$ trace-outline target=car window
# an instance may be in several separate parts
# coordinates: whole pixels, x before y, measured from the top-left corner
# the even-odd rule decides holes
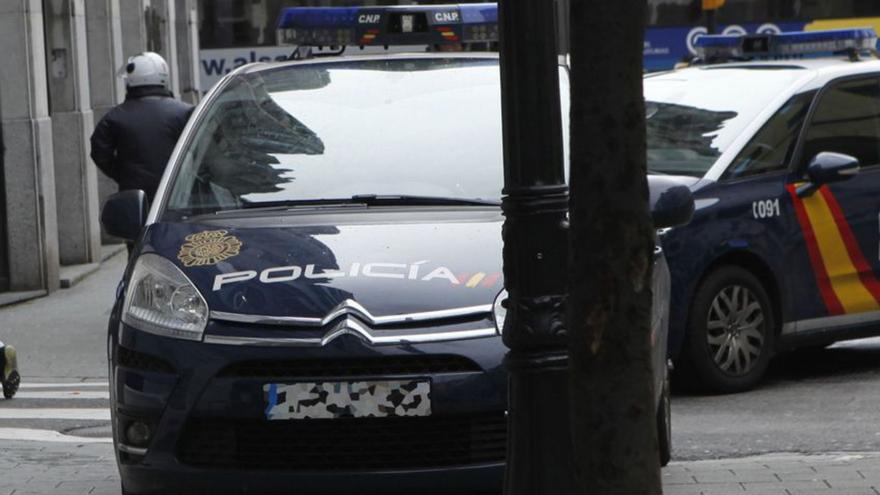
[[[798,137],[800,133],[815,92],[808,92],[793,97],[775,114],[768,121],[743,149],[726,171],[721,179],[730,179],[750,176],[787,169],[796,146]]]
[[[503,183],[503,161],[499,65],[496,59],[430,58],[420,59],[365,60],[294,65],[242,74],[229,83],[212,103],[185,149],[165,212],[206,212],[282,202],[333,200],[362,195],[402,195],[490,201],[500,200]],[[569,91],[566,71],[560,70],[563,124],[567,128]]]
[[[800,165],[802,171],[819,152],[835,152],[849,155],[858,158],[863,168],[880,164],[880,80],[873,78],[842,82],[832,87],[821,96],[806,133]]]
[[[696,68],[645,78],[644,91],[646,101],[647,149],[647,165],[649,172],[702,177],[728,148],[768,107],[791,87],[810,75],[803,70],[796,69],[750,68]]]

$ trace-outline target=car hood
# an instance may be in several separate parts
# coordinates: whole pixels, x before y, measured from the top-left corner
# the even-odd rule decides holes
[[[501,226],[503,219],[498,208],[445,208],[379,210],[375,208],[305,213],[286,212],[270,217],[247,214],[235,218],[215,216],[198,222],[160,223],[151,225],[145,235],[144,252],[153,251],[176,264],[198,288],[213,312],[276,317],[327,318],[340,307],[351,306],[375,318],[484,306],[487,312],[503,285]]]

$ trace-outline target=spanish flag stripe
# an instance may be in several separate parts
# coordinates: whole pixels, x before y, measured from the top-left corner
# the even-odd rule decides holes
[[[862,283],[871,294],[876,301],[880,301],[880,283],[875,276],[872,268],[867,262],[855,237],[843,211],[832,192],[826,187],[822,187],[820,191],[824,198],[831,212],[846,246],[852,262],[856,269]]]
[[[481,272],[479,272],[471,277],[467,282],[465,285],[469,288],[473,288],[477,286],[483,279],[485,277],[485,273]]]
[[[788,185],[787,188],[791,196],[794,207],[803,235],[818,287],[829,314],[834,315],[839,315],[844,313],[844,309],[836,294],[832,288],[822,257],[820,253],[817,241],[804,205],[801,201],[796,192],[796,185]]]
[[[489,275],[483,280],[482,285],[484,287],[491,287],[495,285],[498,281],[500,278],[501,273],[494,273],[490,275]]]
[[[855,313],[880,309],[876,300],[862,283],[852,259],[840,229],[823,194],[818,193],[802,199],[810,223],[815,234],[815,238],[829,279],[834,290],[846,313]]]

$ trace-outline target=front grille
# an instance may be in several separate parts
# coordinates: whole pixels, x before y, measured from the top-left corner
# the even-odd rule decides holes
[[[501,462],[505,459],[507,432],[505,416],[501,413],[477,416],[400,418],[374,418],[280,421],[191,419],[182,433],[178,454],[180,461],[190,466],[230,469],[259,469],[305,471],[322,471],[432,468]]]
[[[417,355],[415,356],[386,356],[370,358],[322,359],[306,360],[258,361],[241,362],[226,368],[218,375],[222,377],[259,378],[312,377],[386,376],[393,375],[419,375],[466,372],[481,372],[480,366],[465,357],[450,355]]]
[[[175,370],[169,363],[159,358],[120,346],[117,346],[117,363],[121,366],[138,370],[159,373],[173,374]]]

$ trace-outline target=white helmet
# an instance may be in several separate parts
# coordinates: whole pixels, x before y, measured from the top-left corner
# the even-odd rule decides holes
[[[168,88],[169,70],[166,61],[159,54],[152,52],[145,52],[129,58],[126,65],[121,68],[119,72],[123,77],[127,87],[152,86],[160,85]]]

